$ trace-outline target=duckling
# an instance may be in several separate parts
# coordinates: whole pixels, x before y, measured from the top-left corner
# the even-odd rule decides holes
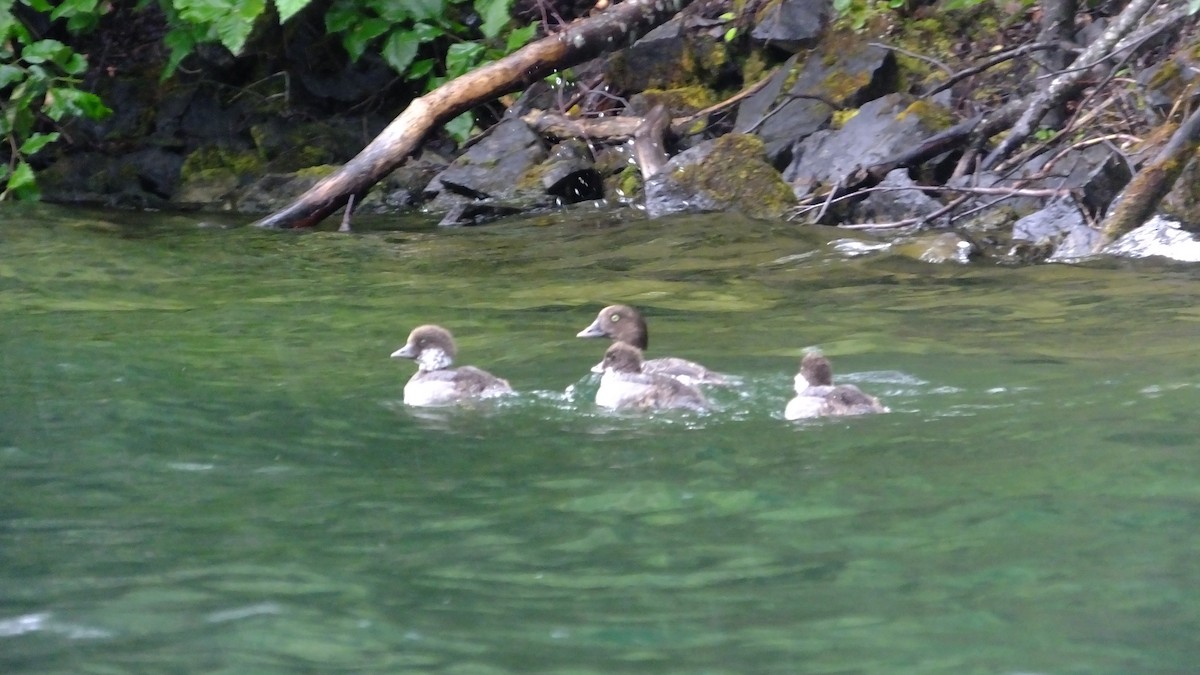
[[[696,387],[663,375],[645,372],[642,354],[638,348],[623,342],[616,342],[607,349],[603,361],[593,369],[603,373],[595,401],[598,406],[613,409],[632,409],[645,410],[684,409],[703,411],[710,409],[709,402]]]
[[[514,393],[507,381],[479,368],[472,366],[450,367],[456,354],[456,346],[450,331],[436,325],[422,325],[412,330],[405,345],[392,353],[390,357],[412,359],[418,364],[418,370],[404,386],[404,403],[413,406],[439,406],[455,404],[470,400],[487,398]]]
[[[795,376],[794,385],[797,396],[789,401],[784,412],[785,419],[790,420],[804,419],[823,416],[841,416],[888,412],[888,408],[880,403],[878,399],[863,392],[858,387],[848,384],[833,386],[831,363],[819,352],[810,350],[802,359],[799,373]]]

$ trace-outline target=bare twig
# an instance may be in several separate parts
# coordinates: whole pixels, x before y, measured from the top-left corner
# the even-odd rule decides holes
[[[1062,103],[1078,89],[1080,80],[1085,72],[1111,57],[1112,49],[1121,38],[1129,34],[1157,0],[1131,0],[1106,31],[1078,57],[1077,63],[1083,64],[1057,76],[1047,86],[1032,97],[1024,111],[1004,139],[985,159],[981,165],[985,170],[995,166],[1035,132],[1037,124],[1049,110]]]
[[[870,42],[869,46],[887,50],[895,51],[910,57],[927,62],[953,76],[955,72],[952,68],[943,62],[929,56],[918,53],[896,46],[878,42]]]

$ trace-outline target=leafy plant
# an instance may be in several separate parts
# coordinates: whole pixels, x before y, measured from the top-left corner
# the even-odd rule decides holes
[[[6,98],[0,120],[0,136],[8,146],[8,162],[0,165],[0,200],[12,198],[36,199],[40,197],[35,174],[29,159],[61,137],[59,131],[44,131],[70,118],[102,119],[112,113],[97,96],[77,88],[87,68],[87,59],[62,42],[54,39],[39,39],[13,14],[14,2],[0,4],[0,94]],[[20,0],[21,4],[34,11],[48,14],[51,20],[64,21],[68,32],[77,33],[92,30],[106,6],[98,0],[67,0],[53,7],[45,0]]]
[[[371,50],[376,51],[394,71],[411,81],[422,83],[427,91],[482,64],[504,56],[526,44],[536,32],[536,24],[511,30],[502,41],[501,35],[509,25],[512,0],[475,0],[468,7],[465,0],[335,0],[324,16],[326,30],[331,34],[340,35],[343,48],[354,62]],[[200,44],[218,42],[235,54],[242,52],[254,24],[267,10],[266,0],[159,0],[172,27],[165,39],[171,54],[163,77],[169,77],[183,60]],[[280,23],[286,22],[314,0],[273,0]],[[452,136],[461,141],[468,136],[474,122],[473,116],[466,114],[446,126]],[[453,17],[466,18],[472,11],[479,17],[479,25],[474,29]],[[426,50],[431,56],[420,58],[423,46],[435,44],[444,46]]]

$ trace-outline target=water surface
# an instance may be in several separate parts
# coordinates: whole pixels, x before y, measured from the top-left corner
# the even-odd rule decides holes
[[[0,672],[9,673],[1084,673],[1185,673],[1200,663],[1200,468],[1194,413],[1200,400],[1200,275],[1195,267],[1148,261],[1028,267],[929,265],[845,241],[846,233],[718,216],[627,222],[589,213],[478,229],[438,231],[420,222],[374,222],[377,231],[352,236],[228,230],[198,216],[151,216],[6,205],[0,212]],[[652,355],[682,355],[743,378],[740,388],[713,393],[722,410],[708,415],[617,416],[595,410],[588,371],[607,345],[574,337],[605,303],[638,304],[650,318]],[[387,359],[415,324],[443,323],[458,335],[461,358],[508,378],[522,394],[499,403],[461,410],[412,411],[399,402],[413,364]],[[821,346],[840,375],[886,400],[892,415],[792,424],[781,418],[801,350]]]

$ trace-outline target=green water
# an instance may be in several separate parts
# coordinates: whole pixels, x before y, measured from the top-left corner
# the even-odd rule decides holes
[[[443,233],[416,222],[353,237],[199,227],[200,217],[134,215],[4,206],[0,225],[0,673],[19,673],[589,673],[1186,673],[1200,665],[1200,456],[1195,412],[1200,402],[1200,268],[1150,261],[1022,268],[936,266],[845,245],[838,233],[722,216],[620,224],[597,214]],[[651,355],[683,355],[744,378],[739,389],[717,393],[717,414],[646,417],[598,413],[587,371],[607,345],[574,337],[603,305],[618,300],[644,307],[651,325]],[[478,409],[412,412],[398,401],[413,364],[387,359],[414,324],[442,322],[459,337],[461,358],[509,379],[522,395]],[[842,377],[885,399],[893,414],[799,425],[781,420],[799,354],[809,345],[821,345]]]

